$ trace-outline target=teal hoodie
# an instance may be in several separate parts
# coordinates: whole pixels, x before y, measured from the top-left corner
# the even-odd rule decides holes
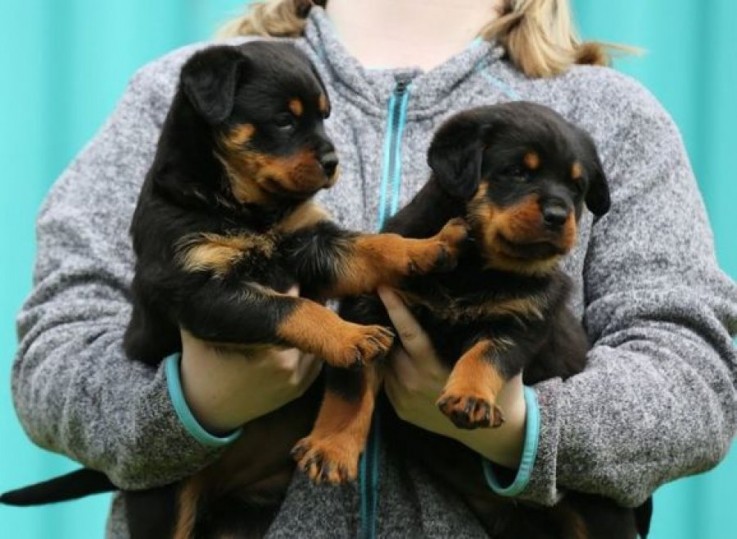
[[[737,426],[737,358],[730,334],[737,330],[737,287],[718,268],[706,214],[679,133],[667,113],[641,85],[607,67],[574,66],[556,78],[529,79],[506,60],[500,47],[479,40],[434,70],[366,70],[345,51],[322,8],[311,12],[304,37],[294,41],[313,59],[331,95],[332,113],[326,128],[337,144],[342,170],[340,182],[318,197],[340,224],[359,230],[375,231],[382,219],[410,200],[430,174],[424,157],[433,132],[447,116],[469,107],[521,99],[546,104],[589,131],[597,143],[612,190],[612,211],[594,223],[589,213],[583,215],[578,246],[564,264],[575,285],[571,308],[581,317],[593,344],[586,371],[564,382],[557,378],[537,385],[529,393],[526,463],[506,494],[544,504],[554,504],[569,489],[601,494],[626,505],[637,505],[662,483],[711,468],[725,455]],[[13,397],[22,425],[37,444],[107,473],[121,488],[140,489],[176,481],[216,459],[230,440],[213,437],[186,419],[186,402],[177,397],[176,369],[164,362],[157,370],[125,359],[121,343],[130,312],[127,292],[133,273],[133,256],[127,230],[140,186],[153,157],[157,138],[178,80],[179,67],[202,44],[178,50],[142,68],[133,78],[114,113],[53,186],[38,217],[38,252],[32,292],[18,316],[19,347],[12,374]],[[343,487],[315,486],[297,473],[268,537],[484,537],[483,532],[466,507],[424,470],[387,453],[376,433],[364,458],[360,483]],[[122,500],[114,498],[107,537],[127,538]]]

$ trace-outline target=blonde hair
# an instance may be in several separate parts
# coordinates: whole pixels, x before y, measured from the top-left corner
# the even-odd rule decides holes
[[[497,40],[504,48],[509,58],[522,72],[531,77],[546,77],[562,73],[573,64],[606,65],[610,63],[612,52],[637,52],[632,49],[623,46],[593,42],[582,42],[575,29],[568,0],[504,0],[499,16],[481,30],[480,35],[484,40]],[[222,37],[249,35],[280,37],[300,37],[303,33],[307,15],[313,5],[324,6],[328,0],[264,0],[250,5],[245,13],[226,24],[217,34]]]

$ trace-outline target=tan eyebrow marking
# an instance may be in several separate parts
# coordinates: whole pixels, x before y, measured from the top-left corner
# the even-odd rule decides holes
[[[574,162],[571,167],[571,178],[576,181],[582,178],[583,174],[583,167],[579,161],[574,161]]]
[[[538,153],[533,151],[528,151],[524,156],[523,161],[526,167],[532,170],[537,170],[539,167],[541,162],[540,157]]]
[[[321,113],[326,114],[328,113],[328,100],[326,95],[321,93],[318,99],[318,106]]]
[[[292,113],[297,117],[301,117],[304,111],[304,107],[302,102],[299,98],[294,98],[289,101],[289,108]]]

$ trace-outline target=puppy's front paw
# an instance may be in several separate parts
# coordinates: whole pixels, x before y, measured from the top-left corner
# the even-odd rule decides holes
[[[434,271],[448,271],[455,268],[463,245],[468,235],[468,226],[462,218],[455,218],[447,222],[440,232],[433,237],[428,239],[423,252],[417,253],[413,258],[411,272],[417,274],[422,274]]]
[[[465,429],[488,428],[497,428],[503,424],[504,418],[502,411],[492,402],[483,397],[444,391],[437,403],[440,410],[459,428]]]
[[[364,365],[371,363],[387,354],[391,348],[394,341],[394,335],[390,329],[377,325],[368,326],[346,322],[345,330],[340,336],[337,342],[331,343],[323,358],[331,366],[339,368],[358,368]]]
[[[448,249],[452,253],[458,253],[461,247],[467,238],[469,233],[469,226],[463,218],[457,217],[448,221],[436,236],[438,239],[446,244]]]
[[[328,438],[322,438],[313,434],[298,442],[292,451],[292,455],[296,462],[299,469],[305,473],[315,483],[326,483],[336,485],[356,480],[358,472],[358,462],[361,450],[350,440],[348,436],[337,434]]]

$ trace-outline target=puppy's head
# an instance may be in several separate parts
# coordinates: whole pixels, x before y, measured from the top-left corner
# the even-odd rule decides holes
[[[332,186],[337,178],[338,159],[333,145],[324,130],[323,121],[330,113],[330,105],[325,88],[308,58],[291,44],[276,42],[255,41],[239,46],[215,46],[196,53],[182,68],[180,87],[193,108],[212,132],[217,156],[225,169],[230,193],[239,204],[266,204],[286,199],[305,199],[321,189]]]
[[[434,137],[428,155],[428,162],[433,171],[433,179],[450,195],[466,202],[468,220],[479,249],[490,267],[524,273],[537,274],[550,271],[561,257],[569,252],[576,242],[578,222],[584,203],[593,214],[600,216],[608,211],[610,203],[608,186],[594,143],[589,135],[547,107],[527,102],[514,102],[468,110],[456,115],[443,124]]]

